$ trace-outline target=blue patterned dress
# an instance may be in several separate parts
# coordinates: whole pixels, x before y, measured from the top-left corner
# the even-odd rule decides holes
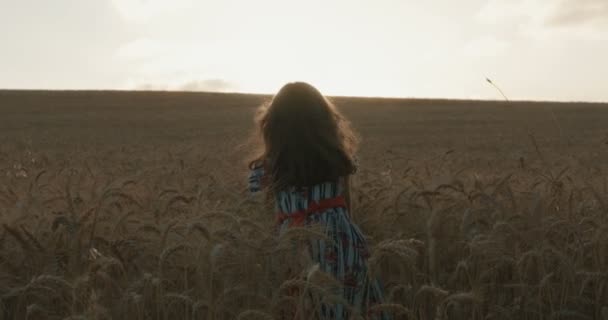
[[[366,260],[370,256],[365,240],[361,231],[351,220],[347,209],[343,205],[338,207],[324,208],[313,214],[306,214],[303,225],[324,224],[326,236],[334,240],[333,244],[321,239],[310,240],[310,253],[313,260],[319,264],[320,270],[333,275],[339,281],[343,284],[342,292],[343,298],[366,318],[379,319],[391,319],[388,315],[383,313],[375,315],[369,314],[369,307],[383,302],[383,293],[380,281],[368,278]],[[293,214],[306,211],[311,203],[327,202],[329,200],[344,196],[344,184],[341,178],[339,182],[329,182],[316,185],[310,188],[306,192],[298,191],[294,188],[288,188],[275,194],[277,215],[284,215],[288,218],[279,223],[278,228],[279,235],[283,233],[294,223]],[[343,305],[339,304],[321,306],[324,319],[349,319],[349,315]],[[249,178],[249,192],[256,193],[263,189],[264,169],[261,165],[251,171]]]

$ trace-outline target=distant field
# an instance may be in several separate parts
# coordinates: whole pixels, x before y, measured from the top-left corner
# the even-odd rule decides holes
[[[254,111],[269,96],[210,93],[132,92],[54,92],[0,91],[0,312],[0,319],[62,319],[72,316],[102,319],[277,319],[282,309],[314,311],[315,302],[307,301],[304,293],[316,284],[324,297],[322,276],[301,259],[294,259],[284,243],[315,236],[304,231],[279,240],[271,232],[272,213],[255,199],[247,200],[244,190]],[[362,136],[359,156],[362,168],[355,178],[355,219],[368,236],[374,252],[370,265],[386,282],[388,310],[405,319],[608,319],[608,104],[385,99],[337,97],[333,100]],[[309,277],[302,283],[293,281],[282,271],[292,262]],[[289,295],[287,286],[299,286],[301,295]],[[280,263],[269,258],[278,254],[286,260]]]
[[[464,160],[478,160],[496,165],[516,166],[520,157],[534,159],[535,149],[529,135],[533,135],[549,161],[558,161],[568,155],[599,165],[607,160],[606,148],[608,140],[608,105],[577,103],[484,102],[476,101],[340,98],[333,99],[362,135],[361,155],[369,162],[397,156],[421,162],[449,150],[454,150],[452,158]],[[137,149],[166,148],[215,147],[214,153],[221,157],[228,155],[236,145],[243,143],[253,128],[252,119],[255,109],[268,96],[210,93],[129,92],[50,92],[0,91],[0,141],[6,146],[18,142],[30,145],[37,150],[72,150],[76,148],[115,148],[127,146]]]

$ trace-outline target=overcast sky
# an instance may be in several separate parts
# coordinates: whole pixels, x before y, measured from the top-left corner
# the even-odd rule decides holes
[[[511,99],[608,101],[608,0],[308,0],[304,1],[270,0],[0,0],[0,88],[85,89],[146,89],[274,92],[286,81],[299,80],[309,81],[327,94],[377,96],[470,98],[500,98],[499,94],[485,82],[485,77],[491,78]]]

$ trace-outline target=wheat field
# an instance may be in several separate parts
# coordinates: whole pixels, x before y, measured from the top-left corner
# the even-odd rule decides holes
[[[314,319],[320,302],[340,302],[331,289],[339,285],[317,269],[304,252],[306,239],[325,236],[316,228],[295,228],[279,238],[273,232],[273,214],[261,198],[246,195],[246,177],[254,110],[267,96],[227,94],[148,92],[54,92],[0,91],[0,319]],[[387,310],[399,319],[608,319],[608,105],[577,103],[490,102],[437,100],[410,100],[338,97],[333,100],[361,134],[360,169],[353,179],[353,218],[368,238],[372,253],[368,267],[384,282],[386,302],[372,311]]]

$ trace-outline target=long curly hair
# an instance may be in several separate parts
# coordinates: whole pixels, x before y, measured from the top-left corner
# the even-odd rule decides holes
[[[310,84],[302,82],[292,82],[283,86],[270,102],[260,105],[256,119],[258,140],[262,142],[258,154],[249,165],[251,169],[264,165],[268,183],[272,189],[283,189],[287,187],[309,187],[320,183],[334,181],[357,171],[354,156],[358,142],[358,138],[349,123],[331,102]]]

